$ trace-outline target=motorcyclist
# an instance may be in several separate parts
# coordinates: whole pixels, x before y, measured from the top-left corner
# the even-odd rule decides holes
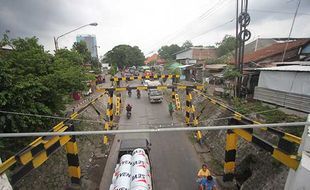
[[[200,188],[198,189],[203,190],[205,187],[206,189],[207,183],[207,177],[210,176],[211,176],[211,174],[209,170],[208,169],[206,164],[203,164],[201,169],[199,171],[197,175],[198,179],[197,181],[198,181]]]
[[[130,98],[132,93],[130,88],[129,87],[128,85],[127,87],[128,95]]]
[[[132,108],[133,107],[129,104],[127,104],[126,109],[127,112],[131,112]]]
[[[137,97],[140,98],[141,94],[140,90],[138,88],[136,92],[137,92]]]

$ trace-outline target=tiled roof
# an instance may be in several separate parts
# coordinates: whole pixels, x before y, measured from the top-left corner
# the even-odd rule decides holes
[[[153,55],[147,58],[144,62],[144,64],[148,64],[153,61],[155,61],[160,64],[162,64],[166,61],[162,59],[161,59],[158,54],[153,54]]]
[[[284,43],[278,43],[272,44],[272,45],[254,52],[248,54],[244,56],[244,63],[260,61],[261,60],[278,54],[283,53],[286,45],[286,42],[282,42]],[[300,39],[290,42],[288,42],[287,51],[293,49],[297,48],[304,45],[310,41],[309,37],[308,39]]]

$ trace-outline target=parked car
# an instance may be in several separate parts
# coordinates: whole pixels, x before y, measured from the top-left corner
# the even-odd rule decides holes
[[[127,71],[124,75],[125,77],[129,77],[133,75],[132,74],[128,72]]]
[[[140,73],[137,69],[134,73],[135,76],[139,76]]]
[[[100,84],[105,83],[105,76],[97,75],[96,78],[96,85]]]
[[[137,69],[131,68],[129,68],[129,72],[132,74],[134,74],[136,70]]]

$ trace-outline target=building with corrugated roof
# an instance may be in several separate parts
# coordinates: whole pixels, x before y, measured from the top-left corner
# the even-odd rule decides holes
[[[310,62],[301,62],[301,65],[293,65],[281,66],[265,68],[254,69],[260,72],[259,75],[258,85],[255,87],[254,94],[254,99],[288,108],[308,113],[310,113]]]

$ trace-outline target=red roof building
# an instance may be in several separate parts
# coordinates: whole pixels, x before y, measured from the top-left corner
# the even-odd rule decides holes
[[[288,61],[286,62],[301,60],[300,54],[304,48],[309,48],[310,44],[310,39],[308,38],[306,39],[293,39],[288,42],[286,41],[279,41],[269,46],[250,53],[245,55],[244,56],[244,68],[249,67],[249,63],[251,65],[255,65],[255,67],[264,67],[273,66],[272,63],[275,62],[282,62],[283,53],[284,53],[286,47],[287,45],[285,56],[283,61]]]
[[[145,65],[152,63],[150,62],[155,62],[155,64],[163,64],[167,62],[163,59],[162,60],[158,54],[153,54],[153,55],[147,58],[144,62],[144,64],[147,64]]]

